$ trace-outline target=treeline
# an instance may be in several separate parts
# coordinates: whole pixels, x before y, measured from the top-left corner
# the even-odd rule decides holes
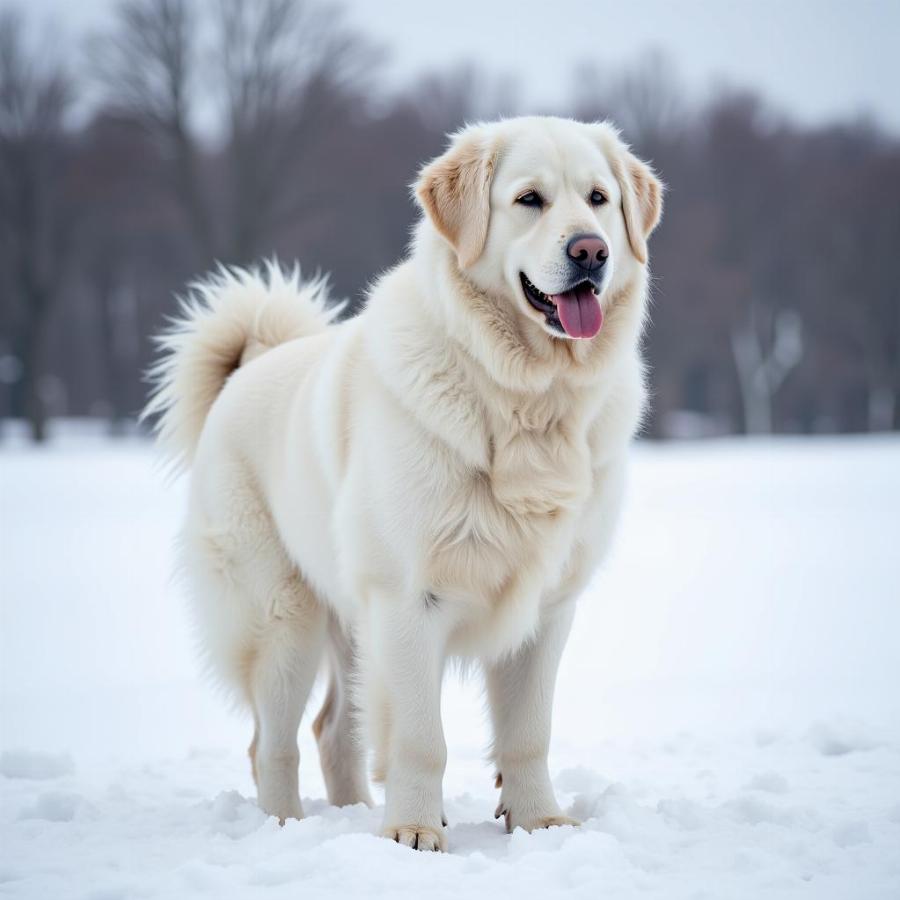
[[[420,164],[442,148],[445,134],[467,120],[533,111],[617,120],[639,154],[652,161],[669,186],[665,219],[653,241],[654,303],[647,348],[653,369],[652,435],[885,430],[900,427],[900,139],[863,120],[810,129],[777,114],[751,92],[723,92],[701,104],[687,103],[673,66],[662,56],[645,57],[623,73],[582,66],[573,76],[574,91],[556,109],[531,110],[509,82],[490,82],[473,67],[422,79],[400,94],[377,88],[383,50],[352,29],[333,7],[295,0],[126,0],[108,26],[80,48],[61,47],[13,12],[0,14],[0,416],[28,418],[35,439],[43,437],[48,415],[101,415],[115,425],[130,420],[143,403],[151,340],[185,282],[219,262],[243,265],[273,254],[286,261],[300,260],[305,272],[330,271],[335,295],[360,303],[367,281],[402,255],[416,213],[407,190]]]

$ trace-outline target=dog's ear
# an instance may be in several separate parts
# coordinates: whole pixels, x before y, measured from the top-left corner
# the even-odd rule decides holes
[[[648,260],[647,240],[660,221],[663,207],[663,184],[650,167],[627,151],[624,166],[625,176],[622,180],[623,212],[631,246],[635,256],[643,265]]]
[[[658,224],[662,215],[664,186],[650,166],[632,154],[615,129],[606,122],[599,125],[602,144],[619,184],[622,197],[622,210],[630,244],[634,255],[642,265],[648,261],[647,240]]]
[[[471,129],[456,136],[448,150],[423,168],[415,187],[415,195],[422,208],[437,230],[455,249],[460,267],[465,268],[475,263],[481,255],[486,240],[490,214],[490,191],[496,158],[496,149],[482,129]]]

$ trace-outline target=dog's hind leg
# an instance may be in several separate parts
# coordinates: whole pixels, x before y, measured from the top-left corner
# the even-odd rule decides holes
[[[325,640],[327,614],[299,576],[294,574],[289,585],[281,588],[290,592],[290,601],[285,612],[272,617],[256,636],[246,671],[246,691],[254,712],[255,729],[251,757],[258,793],[258,803],[262,810],[283,822],[287,818],[302,818],[303,813],[298,790],[299,751],[297,741],[297,732],[319,665]]]
[[[337,620],[332,615],[329,622],[329,650],[330,672],[328,690],[322,707],[313,724],[313,731],[318,744],[321,765],[329,800],[335,807],[359,803],[372,806],[366,775],[365,747],[360,732],[355,700],[354,669],[354,653],[352,643]]]
[[[260,807],[283,822],[286,818],[303,816],[298,791],[298,727],[320,664],[326,638],[328,612],[286,554],[268,514],[238,469],[233,469],[217,483],[226,487],[195,500],[181,544],[183,569],[189,574],[195,624],[213,674],[254,712],[254,736],[249,751]]]

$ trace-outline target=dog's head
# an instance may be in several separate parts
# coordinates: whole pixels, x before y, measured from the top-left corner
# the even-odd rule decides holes
[[[422,169],[415,194],[432,225],[454,250],[459,267],[476,286],[512,304],[514,309],[556,339],[591,339],[601,331],[607,298],[628,282],[647,264],[647,239],[659,221],[662,208],[662,185],[648,166],[631,154],[613,127],[607,123],[588,124],[556,118],[528,117],[469,127],[453,137],[449,150]]]

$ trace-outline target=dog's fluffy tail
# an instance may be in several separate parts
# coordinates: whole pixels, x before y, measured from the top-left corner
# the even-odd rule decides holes
[[[327,307],[327,285],[323,278],[301,283],[298,266],[286,273],[275,262],[269,262],[263,271],[221,268],[216,272],[190,285],[188,294],[180,300],[180,311],[167,330],[156,339],[162,355],[148,372],[153,388],[141,419],[156,418],[158,441],[177,466],[190,464],[209,410],[232,372],[271,348],[296,338],[321,333],[340,312],[341,306]]]

